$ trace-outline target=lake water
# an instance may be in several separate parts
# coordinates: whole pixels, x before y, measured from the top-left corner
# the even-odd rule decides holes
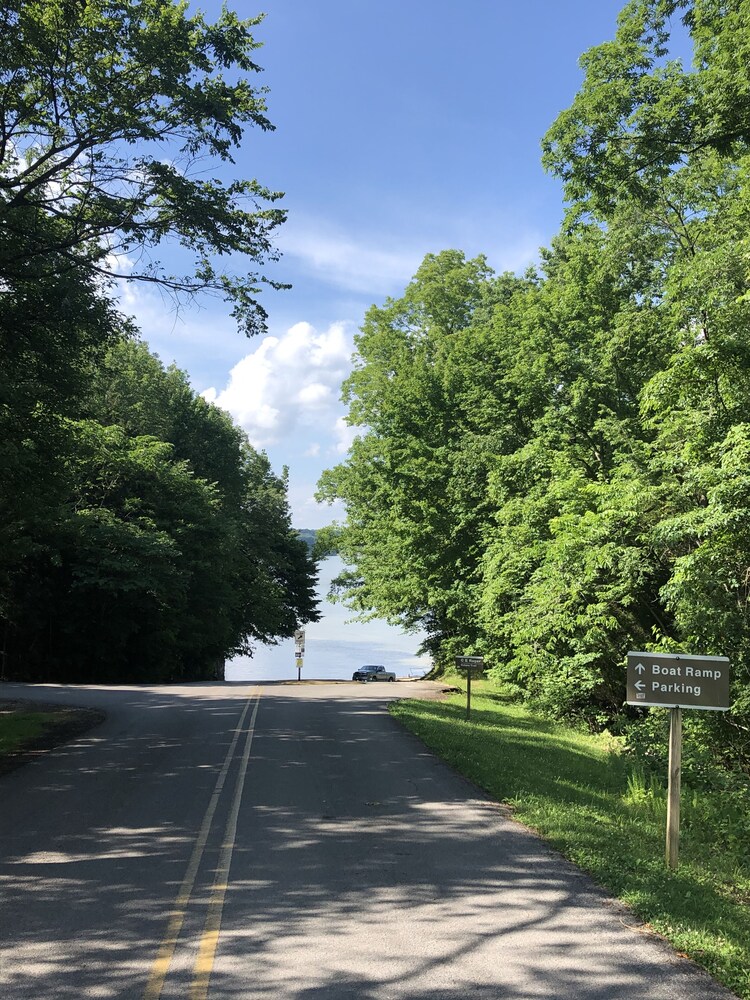
[[[430,658],[416,654],[423,637],[421,634],[410,635],[381,621],[350,622],[352,612],[339,604],[333,604],[325,598],[331,582],[343,569],[342,561],[336,556],[321,563],[318,596],[321,621],[304,625],[306,636],[302,679],[350,679],[355,668],[368,663],[381,663],[401,677],[420,677],[430,669]],[[226,663],[225,678],[231,681],[249,681],[297,679],[293,639],[271,646],[258,645],[252,657],[240,656]]]

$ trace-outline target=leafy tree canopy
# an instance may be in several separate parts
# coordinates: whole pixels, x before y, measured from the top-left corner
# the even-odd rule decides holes
[[[734,155],[746,149],[750,140],[750,10],[744,0],[632,0],[621,11],[616,38],[586,52],[581,60],[586,77],[570,108],[562,112],[543,140],[544,165],[564,179],[567,198],[572,202],[590,202],[606,214],[618,199],[628,197],[652,203],[666,178],[703,149]],[[694,72],[684,67],[680,59],[670,58],[670,44],[679,18],[688,30],[694,53]]]
[[[54,268],[83,264],[91,270],[159,284],[177,293],[218,292],[234,303],[234,314],[248,334],[263,329],[265,314],[256,297],[262,277],[256,270],[244,275],[217,269],[216,258],[241,255],[257,265],[277,258],[271,236],[285,214],[276,204],[280,196],[255,180],[206,178],[206,163],[230,163],[247,127],[274,128],[266,116],[264,89],[252,85],[251,76],[260,70],[253,57],[258,45],[251,32],[261,18],[241,19],[225,8],[213,24],[200,13],[188,17],[187,2],[172,0],[3,0],[0,11],[0,278],[7,281],[26,271],[31,263],[54,253]],[[193,262],[186,274],[170,274],[157,258],[160,245],[174,242]]]
[[[640,726],[638,709],[624,709],[625,653],[633,648],[729,655],[732,665],[731,712],[703,714],[692,726],[707,758],[746,769],[750,766],[750,276],[750,4],[745,0],[630,0],[620,16],[616,37],[583,56],[586,79],[571,107],[560,115],[545,139],[545,163],[563,178],[572,209],[541,259],[538,274],[493,276],[483,263],[451,250],[427,257],[402,297],[371,308],[364,318],[354,373],[343,386],[351,423],[362,429],[345,461],[322,476],[321,495],[347,504],[338,547],[351,566],[340,587],[353,608],[424,628],[437,667],[448,665],[454,653],[479,653],[512,690],[550,713],[628,729],[633,746],[648,746],[656,729]],[[694,67],[687,69],[669,53],[681,20],[693,44]]]

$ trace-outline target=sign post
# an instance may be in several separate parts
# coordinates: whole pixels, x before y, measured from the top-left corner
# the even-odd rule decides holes
[[[457,668],[466,670],[467,674],[467,696],[466,719],[470,719],[471,701],[471,679],[472,671],[481,672],[484,668],[484,661],[483,657],[473,656],[458,656],[455,660]]]
[[[676,869],[678,864],[679,850],[680,804],[681,778],[682,734],[682,708],[675,707],[670,710],[669,764],[666,841],[666,862],[668,867]]]
[[[301,680],[301,671],[303,664],[303,660],[305,649],[305,631],[302,629],[297,629],[294,634],[296,667],[298,672],[298,681]]]
[[[679,837],[683,708],[713,711],[725,711],[729,709],[729,661],[727,657],[702,656],[695,655],[639,652],[630,651],[627,656],[627,704],[644,707],[670,707],[669,765],[666,842],[666,864],[673,869],[677,868],[679,853]]]

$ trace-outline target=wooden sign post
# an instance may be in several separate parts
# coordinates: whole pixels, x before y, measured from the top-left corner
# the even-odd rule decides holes
[[[627,657],[627,704],[644,707],[670,707],[669,766],[665,863],[673,870],[678,867],[679,845],[682,738],[682,708],[716,711],[729,710],[729,660],[725,657],[639,652],[628,652]]]
[[[471,676],[473,671],[480,672],[484,669],[484,661],[483,657],[473,656],[458,656],[455,660],[457,668],[467,671],[467,696],[466,719],[469,720],[471,708]]]
[[[679,851],[680,805],[681,781],[682,731],[682,709],[678,707],[673,707],[670,712],[669,768],[668,787],[666,842],[666,862],[668,867],[676,869],[678,865]]]

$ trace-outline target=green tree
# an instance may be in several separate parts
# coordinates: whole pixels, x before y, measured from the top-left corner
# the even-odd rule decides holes
[[[210,486],[214,496],[213,515],[217,536],[199,544],[190,584],[185,629],[208,630],[216,647],[208,662],[241,652],[251,652],[254,641],[273,642],[277,637],[291,635],[300,622],[315,620],[315,570],[307,548],[292,527],[288,508],[286,479],[275,475],[266,456],[255,451],[227,414],[204,400],[193,391],[185,374],[173,366],[165,369],[141,342],[131,338],[118,340],[109,350],[93,381],[91,412],[100,423],[121,425],[131,437],[150,434],[169,444],[174,462],[183,462],[197,480]],[[192,649],[200,662],[201,641],[185,632],[183,657]]]
[[[80,415],[80,399],[86,394],[91,370],[123,325],[85,267],[58,268],[59,258],[52,254],[27,262],[15,278],[0,287],[0,514],[0,649],[7,648],[7,632],[17,617],[15,577],[24,570],[26,560],[46,547],[49,524],[58,520],[70,486],[67,463],[72,447],[67,421]],[[39,219],[40,226],[49,226],[49,220]],[[6,238],[0,226],[0,243]]]
[[[345,462],[324,474],[319,488],[322,498],[345,500],[348,518],[336,545],[353,569],[338,582],[349,604],[362,614],[379,614],[407,628],[421,628],[428,633],[426,648],[439,660],[474,647],[480,639],[476,595],[481,576],[482,534],[487,522],[486,485],[492,453],[480,431],[491,411],[482,382],[498,379],[487,360],[490,346],[481,333],[497,299],[513,295],[519,281],[509,278],[494,279],[483,258],[467,261],[459,251],[427,256],[402,298],[369,309],[357,345],[359,354],[355,369],[344,388],[351,423],[364,429]],[[508,416],[510,426],[496,433],[513,434],[513,418]]]
[[[196,395],[181,372],[164,368],[142,343],[122,338],[111,344],[90,385],[86,418],[63,421],[68,444],[62,459],[64,491],[38,527],[39,543],[13,575],[14,613],[7,646],[6,674],[26,678],[83,681],[202,679],[215,676],[226,658],[237,652],[251,652],[255,641],[272,642],[316,617],[315,570],[306,545],[291,527],[284,479],[274,475],[266,457],[254,451],[228,416]]]
[[[607,233],[608,244],[638,231],[652,235],[641,256],[654,275],[651,287],[629,309],[657,319],[662,343],[671,345],[638,392],[640,419],[651,445],[638,479],[641,501],[648,513],[641,522],[641,537],[666,570],[658,596],[664,624],[653,632],[653,642],[703,653],[727,653],[733,661],[733,714],[710,723],[715,741],[747,759],[748,681],[747,631],[745,578],[748,556],[745,543],[742,465],[748,403],[748,243],[750,103],[747,52],[750,14],[744,2],[646,0],[625,6],[615,40],[585,54],[586,79],[571,108],[560,116],[545,139],[546,164],[563,178],[574,216],[587,212]],[[679,12],[695,47],[692,73],[667,55]]]
[[[567,198],[574,203],[588,200],[598,210],[608,212],[619,199],[630,198],[653,204],[670,175],[705,150],[732,157],[746,149],[750,134],[750,12],[743,0],[631,0],[621,12],[615,38],[586,52],[580,61],[586,77],[570,108],[562,112],[543,140],[545,165],[564,179]],[[676,18],[680,13],[694,50],[694,73],[686,70],[679,59],[669,57]]]
[[[199,13],[189,17],[183,0],[141,0],[125,4],[104,0],[4,0],[0,12],[0,279],[11,281],[34,260],[54,252],[57,268],[86,268],[109,277],[114,259],[129,255],[122,276],[156,283],[177,293],[218,292],[232,301],[237,319],[249,334],[263,328],[265,313],[256,298],[260,283],[269,280],[253,270],[245,275],[216,269],[216,257],[237,257],[258,265],[276,258],[271,236],[285,215],[275,204],[280,196],[254,180],[206,178],[206,165],[230,163],[248,125],[270,130],[263,88],[253,87],[250,77],[260,70],[253,57],[258,44],[251,35],[260,18],[242,20],[225,8],[214,24]],[[193,263],[183,274],[171,274],[158,262],[158,247],[173,241]]]
[[[284,217],[275,193],[253,180],[231,179],[233,154],[249,126],[269,130],[264,89],[253,86],[256,19],[242,20],[225,8],[213,24],[175,0],[140,0],[125,4],[104,0],[10,0],[0,5],[0,623],[3,675],[84,679],[207,677],[228,654],[291,632],[298,623],[315,617],[314,566],[290,525],[284,477],[277,477],[227,416],[195,395],[181,371],[164,369],[139,343],[106,294],[119,261],[125,278],[155,283],[177,295],[217,291],[232,302],[238,323],[250,334],[264,328],[265,313],[256,297],[265,276],[217,268],[216,259],[249,261],[254,269],[277,257],[271,236]],[[170,274],[159,262],[165,244],[176,244],[180,273]]]
[[[551,713],[578,715],[597,725],[622,712],[625,652],[634,645],[729,654],[734,668],[733,712],[703,725],[729,758],[747,760],[750,676],[746,467],[748,457],[750,252],[750,86],[747,67],[750,7],[742,0],[634,0],[623,9],[615,39],[584,55],[585,81],[571,108],[561,114],[545,138],[545,163],[563,179],[570,204],[562,229],[543,254],[539,275],[493,277],[482,259],[467,261],[455,250],[427,257],[401,299],[368,310],[359,339],[357,364],[344,389],[351,423],[362,429],[345,462],[323,475],[320,495],[345,501],[348,518],[336,541],[351,569],[338,584],[352,608],[428,630],[428,647],[441,663],[457,652],[483,652],[495,672]],[[679,15],[694,44],[695,66],[688,72],[669,53]]]

